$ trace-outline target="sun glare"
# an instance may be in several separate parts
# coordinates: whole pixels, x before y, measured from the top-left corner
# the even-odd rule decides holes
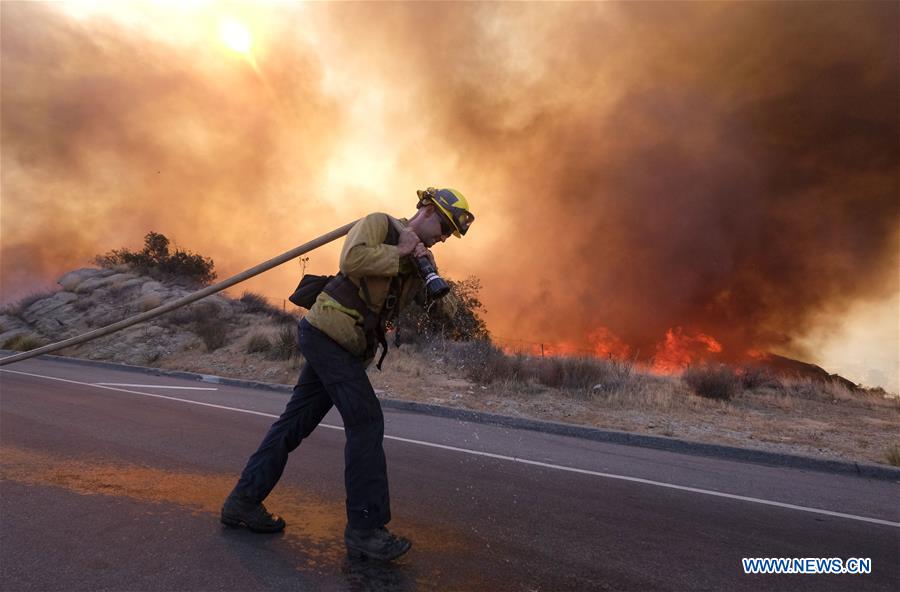
[[[225,45],[236,52],[243,54],[249,54],[252,47],[252,37],[248,29],[242,24],[233,20],[226,20],[221,23],[219,32],[220,38]]]

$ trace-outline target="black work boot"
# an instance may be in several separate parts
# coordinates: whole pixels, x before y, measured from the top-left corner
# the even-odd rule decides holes
[[[241,500],[232,493],[225,501],[221,510],[220,520],[226,526],[236,528],[243,526],[254,532],[271,533],[283,530],[286,524],[282,518],[268,512],[263,504],[255,504]]]
[[[408,539],[392,534],[384,527],[372,529],[353,529],[348,526],[345,530],[345,542],[349,559],[356,559],[371,558],[385,561],[389,561],[398,558],[409,550],[412,544]]]

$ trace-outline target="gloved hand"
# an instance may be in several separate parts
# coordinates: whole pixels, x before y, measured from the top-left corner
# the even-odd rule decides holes
[[[436,305],[438,309],[439,314],[448,320],[453,318],[458,311],[460,302],[459,299],[452,290],[437,301]]]

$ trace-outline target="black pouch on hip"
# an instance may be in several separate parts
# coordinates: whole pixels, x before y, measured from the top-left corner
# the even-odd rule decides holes
[[[326,285],[334,276],[313,275],[308,274],[303,276],[294,292],[289,298],[292,303],[298,306],[309,310],[315,302],[318,295],[322,292]]]

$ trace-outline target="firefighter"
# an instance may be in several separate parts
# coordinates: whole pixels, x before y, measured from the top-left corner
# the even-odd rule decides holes
[[[329,281],[299,325],[299,348],[306,360],[283,414],[274,422],[256,452],[249,459],[237,483],[221,509],[221,522],[230,527],[245,527],[255,532],[277,532],[285,528],[285,520],[267,510],[262,503],[280,479],[289,454],[314,430],[334,404],[342,416],[345,432],[346,545],[349,558],[395,559],[410,550],[411,542],[385,528],[391,518],[385,456],[383,449],[384,422],[381,407],[366,373],[379,341],[385,348],[384,325],[422,291],[423,283],[416,271],[414,257],[424,257],[434,265],[430,247],[452,235],[461,238],[474,220],[466,198],[457,190],[429,188],[418,192],[417,212],[410,220],[398,220],[399,231],[386,214],[376,213],[366,216],[350,229],[340,255],[340,273]],[[458,302],[452,292],[434,303],[441,314],[452,318]]]

